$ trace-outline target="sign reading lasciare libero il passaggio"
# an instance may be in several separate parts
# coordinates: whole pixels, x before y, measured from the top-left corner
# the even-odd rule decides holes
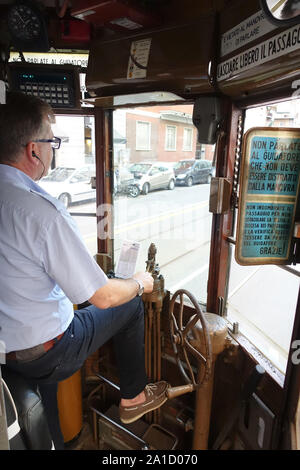
[[[237,231],[237,238],[235,256],[238,263],[243,265],[266,264],[286,264],[289,260],[297,200],[299,193],[300,167],[300,131],[296,129],[266,128],[252,128],[244,135],[239,202],[239,211]]]

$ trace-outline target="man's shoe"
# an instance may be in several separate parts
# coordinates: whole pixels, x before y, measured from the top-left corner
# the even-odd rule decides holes
[[[143,403],[131,406],[119,406],[120,416],[121,421],[126,424],[134,422],[140,418],[145,414],[158,408],[164,403],[166,402],[168,398],[166,393],[169,385],[166,381],[162,381],[152,384],[147,384],[144,390],[146,399]]]

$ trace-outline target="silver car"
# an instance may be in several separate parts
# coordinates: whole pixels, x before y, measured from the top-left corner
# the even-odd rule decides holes
[[[48,176],[44,177],[39,183],[41,187],[51,195],[62,201],[62,202],[66,208],[72,203],[96,198],[96,190],[91,187],[91,177],[95,175],[95,165],[86,165],[79,168],[63,167],[58,167],[51,171]]]
[[[129,171],[133,174],[134,178],[134,182],[139,191],[143,194],[148,194],[149,191],[157,189],[168,189],[173,190],[175,186],[175,175],[173,169],[169,165],[162,162],[157,162],[153,163],[149,162],[143,162],[139,163],[135,163],[129,167]]]

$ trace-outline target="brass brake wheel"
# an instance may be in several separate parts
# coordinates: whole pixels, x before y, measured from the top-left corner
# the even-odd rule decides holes
[[[194,390],[200,387],[207,382],[211,374],[212,366],[212,350],[210,338],[206,319],[197,300],[188,290],[180,289],[175,292],[171,300],[169,313],[170,317],[170,324],[171,340],[178,365],[184,379],[187,384],[192,384]],[[190,317],[185,326],[183,322],[184,296],[188,297],[195,309],[196,313]],[[196,358],[199,370],[201,364],[201,373],[197,373],[196,379],[189,357],[190,355]],[[196,349],[195,344],[198,345],[200,336],[199,334],[194,334],[195,330],[194,328],[198,321],[202,326],[201,343],[201,348]],[[178,298],[180,299],[179,310],[174,313],[175,303]],[[186,368],[184,366],[185,362]]]

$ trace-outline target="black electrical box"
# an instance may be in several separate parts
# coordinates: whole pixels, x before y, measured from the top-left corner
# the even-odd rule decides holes
[[[204,96],[206,97],[201,97],[195,101],[193,112],[193,123],[198,131],[198,142],[202,144],[207,144],[212,145],[216,143],[217,137],[217,133],[223,117],[221,111],[221,103],[220,98],[212,96]]]
[[[9,87],[10,91],[17,91],[36,96],[50,104],[52,108],[57,109],[80,109],[80,95],[79,72],[77,67],[66,65],[49,65],[26,63],[9,63]]]

